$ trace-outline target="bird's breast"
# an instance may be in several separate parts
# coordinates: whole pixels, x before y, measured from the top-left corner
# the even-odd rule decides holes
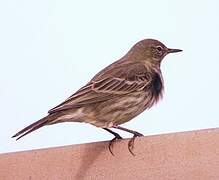
[[[155,73],[154,77],[153,75],[153,79],[151,85],[151,90],[153,95],[157,97],[159,97],[161,95],[163,88],[163,84],[162,80],[163,82],[161,75],[158,74],[158,73]]]
[[[145,95],[144,104],[144,108],[146,109],[152,107],[158,100],[162,98],[163,87],[163,83],[162,76],[158,73],[156,73],[152,75],[152,79],[150,85],[146,86],[144,90]]]

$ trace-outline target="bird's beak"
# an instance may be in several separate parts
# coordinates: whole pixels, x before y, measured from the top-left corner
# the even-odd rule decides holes
[[[168,55],[170,53],[175,53],[183,51],[180,49],[174,49],[168,48],[167,51]]]

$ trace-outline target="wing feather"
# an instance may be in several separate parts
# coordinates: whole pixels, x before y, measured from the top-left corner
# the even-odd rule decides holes
[[[62,103],[50,110],[49,111],[50,114],[56,112],[64,110],[86,106],[90,104],[106,101],[113,98],[123,95],[128,94],[134,91],[140,91],[146,86],[151,83],[151,77],[149,72],[144,65],[138,63],[125,65],[128,67],[123,66],[115,68],[115,67],[111,69],[106,72],[102,71],[102,74],[100,74],[95,78],[94,78],[86,85],[80,89]],[[125,67],[125,72],[123,71]]]

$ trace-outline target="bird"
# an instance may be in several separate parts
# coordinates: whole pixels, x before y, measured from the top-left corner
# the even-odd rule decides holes
[[[24,128],[11,137],[17,140],[30,133],[46,125],[51,125],[64,122],[81,122],[88,123],[104,130],[112,134],[114,137],[109,143],[108,148],[112,155],[114,155],[112,150],[113,144],[116,140],[123,139],[118,133],[113,131],[111,128],[125,131],[134,135],[128,142],[128,150],[134,155],[133,148],[134,150],[134,139],[144,135],[136,131],[125,128],[120,125],[130,121],[145,110],[150,108],[160,100],[163,96],[164,84],[160,66],[162,61],[167,54],[181,52],[181,49],[168,48],[161,42],[155,39],[143,39],[135,44],[122,58],[109,65],[94,76],[91,80],[63,102],[48,111],[48,115]]]

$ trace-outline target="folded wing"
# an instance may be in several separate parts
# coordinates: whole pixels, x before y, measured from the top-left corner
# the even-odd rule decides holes
[[[96,76],[86,85],[80,89],[74,94],[65,101],[49,111],[50,114],[56,112],[74,108],[86,106],[94,103],[98,103],[104,101],[136,91],[140,91],[144,88],[151,83],[151,76],[149,72],[144,65],[138,63],[129,64],[121,65],[117,67],[109,68],[108,66],[107,71],[103,71]]]

